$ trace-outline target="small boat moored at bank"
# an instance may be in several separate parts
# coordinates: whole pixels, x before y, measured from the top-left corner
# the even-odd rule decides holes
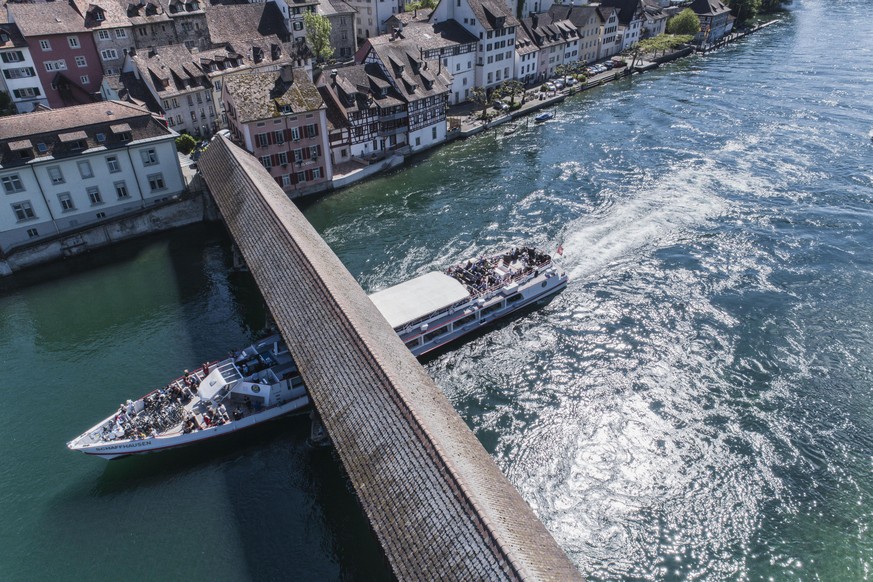
[[[538,123],[541,123],[551,119],[555,116],[553,112],[545,112],[536,116],[534,120]]]

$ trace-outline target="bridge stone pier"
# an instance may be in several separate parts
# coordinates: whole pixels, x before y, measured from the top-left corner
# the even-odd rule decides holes
[[[315,406],[396,577],[402,580],[580,580],[581,576],[535,514],[503,474],[414,356],[410,353],[341,262],[255,158],[218,135],[200,159],[200,170],[303,376]]]

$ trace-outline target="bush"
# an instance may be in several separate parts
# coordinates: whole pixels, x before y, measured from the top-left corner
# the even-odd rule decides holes
[[[177,149],[181,153],[186,155],[191,153],[195,147],[197,143],[195,139],[191,135],[187,134],[182,134],[175,140]]]

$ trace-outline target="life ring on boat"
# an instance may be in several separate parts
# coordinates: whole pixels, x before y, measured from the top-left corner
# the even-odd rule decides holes
[[[258,393],[260,390],[260,386],[256,384],[251,386],[251,389],[253,393]]]

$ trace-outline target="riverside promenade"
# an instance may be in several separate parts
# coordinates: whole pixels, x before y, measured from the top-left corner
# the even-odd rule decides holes
[[[571,581],[581,579],[578,571],[421,366],[341,262],[257,160],[219,135],[200,159],[201,172],[285,341],[299,366],[320,420],[334,445],[362,507],[396,577],[402,580],[540,580]]]

